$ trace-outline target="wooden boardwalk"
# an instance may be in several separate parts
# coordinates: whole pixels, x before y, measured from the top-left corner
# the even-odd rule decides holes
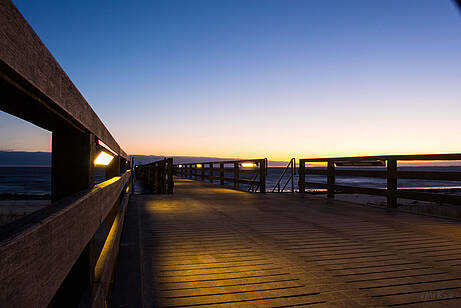
[[[113,305],[131,307],[134,301],[125,294],[141,297],[145,307],[222,307],[376,307],[395,306],[418,307],[461,307],[461,222],[396,212],[314,197],[288,194],[252,194],[189,180],[176,180],[174,195],[137,195],[130,201],[132,209],[137,209],[138,220],[128,217],[126,229],[139,236],[140,261],[140,268],[123,273],[117,272],[113,295]],[[119,268],[136,265],[136,255],[123,253],[134,241],[122,238]],[[138,284],[141,288],[137,294],[134,290]]]

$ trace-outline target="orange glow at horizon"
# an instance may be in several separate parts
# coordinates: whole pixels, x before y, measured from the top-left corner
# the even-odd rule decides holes
[[[202,144],[198,147],[192,146],[190,148],[184,144],[164,144],[150,145],[146,144],[136,145],[132,144],[127,152],[133,155],[147,155],[172,156],[207,157],[227,158],[236,159],[250,159],[267,158],[271,161],[283,161],[287,162],[293,157],[298,159],[303,158],[317,158],[340,157],[393,155],[432,154],[440,154],[461,153],[461,146],[454,145],[450,146],[446,145],[443,151],[440,147],[432,146],[414,146],[413,150],[411,146],[391,146],[381,147],[376,144],[364,144],[362,145],[354,144],[354,148],[347,147],[343,150],[339,149],[331,149],[332,145],[318,143],[303,150],[304,147],[296,144],[290,145],[283,142],[279,145],[275,139],[273,144],[265,144],[259,147],[249,145],[246,147],[236,145],[234,150],[229,144],[216,143]],[[422,163],[419,161],[414,161],[411,163]],[[317,150],[310,150],[312,148]]]
[[[269,110],[259,117],[257,113],[249,112],[248,119],[245,115],[232,125],[232,114],[214,117],[211,121],[206,120],[207,126],[203,126],[205,119],[200,115],[192,116],[195,120],[186,124],[170,125],[141,119],[137,121],[143,125],[143,129],[120,129],[115,125],[111,129],[122,148],[129,154],[141,155],[184,156],[248,159],[267,158],[272,161],[288,161],[292,158],[312,158],[387,155],[428,154],[461,153],[461,142],[458,141],[461,134],[461,127],[458,123],[458,113],[429,109],[412,114],[409,110],[391,115],[384,111],[374,114],[375,108],[366,112],[338,111],[331,119],[335,124],[327,125],[325,118],[317,114],[309,115],[304,113],[291,115],[289,119],[278,118],[278,110]],[[155,131],[147,137],[142,131]],[[431,124],[429,129],[426,123]],[[393,120],[388,123],[388,118]],[[205,128],[210,124],[210,129]]]

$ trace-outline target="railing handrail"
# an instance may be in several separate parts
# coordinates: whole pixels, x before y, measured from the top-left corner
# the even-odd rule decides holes
[[[299,161],[314,162],[342,161],[364,160],[368,160],[372,159],[377,160],[393,160],[391,159],[398,160],[406,161],[421,160],[461,160],[461,153],[449,153],[447,154],[415,154],[393,155],[386,155],[364,156],[338,157],[313,158],[303,158]]]
[[[8,112],[48,130],[54,130],[57,122],[64,121],[85,131],[92,133],[120,156],[127,159],[127,155],[119,145],[98,116],[50,52],[11,1],[3,1],[0,16],[2,23],[0,27],[0,71],[0,76],[15,87],[19,88],[40,103],[33,106],[28,103],[29,112],[33,110],[32,115],[25,115],[22,105],[15,100],[11,101],[2,101],[2,105],[6,106]],[[37,118],[33,114],[47,114],[47,120]]]
[[[148,163],[142,164],[136,164],[136,166],[140,167],[154,165],[159,165],[165,163],[168,159],[172,159],[170,158],[166,158],[156,161]]]
[[[250,159],[240,160],[222,161],[211,161],[201,162],[197,162],[189,163],[191,162],[183,163],[178,163],[174,164],[174,166],[183,165],[188,165],[207,164],[226,164],[241,163],[245,163],[245,162],[249,163],[264,160],[268,160],[265,158],[263,159]]]
[[[6,227],[9,233],[0,233],[0,304],[10,307],[53,306],[75,306],[80,302],[90,303],[95,307],[103,307],[110,296],[110,286],[115,268],[121,231],[128,199],[130,173],[126,154],[35,32],[11,1],[5,0],[0,5],[0,70],[0,110],[34,124],[51,132],[51,191],[52,205],[22,218]],[[105,167],[106,182],[94,186],[94,162],[102,150],[114,157]]]
[[[0,269],[0,300],[4,306],[16,307],[47,306],[54,295],[59,284],[68,274],[67,269],[71,268],[101,224],[109,223],[108,218],[112,216],[114,208],[114,202],[122,202],[118,217],[123,220],[128,194],[123,194],[130,177],[130,170],[123,174],[99,184],[90,190],[77,193],[59,201],[51,207],[46,207],[7,225],[0,233]],[[116,247],[104,255],[104,262],[99,264],[95,274],[105,271],[112,272]],[[117,225],[110,229],[120,234],[122,229]],[[102,295],[95,301],[104,300],[106,293],[101,291]],[[98,282],[95,289],[103,286]],[[105,249],[109,243],[104,244]],[[115,246],[111,241],[110,245]],[[101,282],[106,283],[107,279]],[[47,269],[44,273],[43,268]]]
[[[200,177],[201,181],[207,179],[212,183],[215,178],[220,181],[219,185],[224,185],[225,181],[230,181],[234,183],[234,188],[238,189],[240,184],[246,184],[250,185],[249,191],[254,191],[252,187],[258,186],[260,192],[265,193],[266,189],[267,158],[261,159],[246,159],[230,161],[197,162],[180,163],[174,164],[176,175],[193,179],[194,176],[196,180]],[[250,173],[254,173],[259,176],[259,181],[239,178],[240,172]],[[244,169],[247,167],[240,168],[241,163],[253,163],[258,167],[253,169]],[[226,170],[229,171],[233,171],[233,178],[226,178],[224,175]],[[214,176],[212,172],[219,169],[220,173],[219,176]],[[211,173],[207,175],[203,172],[208,169]],[[234,167],[225,167],[226,164],[232,164]],[[219,164],[219,168],[212,167]],[[200,174],[196,173],[200,170]],[[207,164],[210,167],[206,167]]]
[[[148,186],[152,188],[154,193],[167,194],[172,194],[174,185],[173,178],[173,158],[164,158],[164,159],[140,165],[135,166],[136,173],[136,177],[144,181]],[[158,174],[160,168],[161,175]]]
[[[332,199],[338,191],[386,196],[388,207],[397,207],[397,198],[417,200],[433,202],[443,202],[453,204],[461,205],[461,196],[451,195],[444,195],[433,193],[422,192],[415,189],[398,189],[397,184],[398,179],[444,180],[451,181],[461,181],[461,176],[456,172],[418,171],[399,170],[397,167],[397,161],[411,161],[415,160],[422,161],[461,160],[461,154],[417,154],[415,155],[389,155],[367,156],[352,157],[308,158],[299,160],[299,191],[304,194],[306,187],[327,189],[327,196]],[[342,185],[337,185],[334,178],[338,176],[387,178],[387,189]],[[354,161],[359,161],[361,160],[379,160],[386,161],[386,170],[364,170],[342,169],[336,170],[335,162]],[[311,182],[306,182],[306,174],[327,175],[327,183]],[[305,166],[309,162],[327,162],[327,169],[321,169]]]

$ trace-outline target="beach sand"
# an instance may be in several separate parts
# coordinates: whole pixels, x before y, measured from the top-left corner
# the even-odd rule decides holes
[[[17,219],[21,217],[29,214],[47,206],[51,204],[51,200],[0,200],[0,225],[8,223]]]
[[[419,201],[399,198],[397,201],[398,205],[398,210],[413,213],[430,215],[450,218],[461,219],[461,207],[457,205],[446,204],[442,203]],[[337,194],[334,199],[345,201],[376,207],[386,207],[386,197],[360,194]],[[460,195],[460,192],[455,194]]]

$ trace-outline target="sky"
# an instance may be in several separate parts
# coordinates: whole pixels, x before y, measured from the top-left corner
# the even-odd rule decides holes
[[[13,0],[15,4],[126,152],[130,154],[268,158],[274,160],[336,156],[392,154],[445,153],[461,152],[461,15],[453,1],[445,0],[287,1],[225,1],[51,1]],[[50,133],[0,112],[0,150],[50,151]]]

